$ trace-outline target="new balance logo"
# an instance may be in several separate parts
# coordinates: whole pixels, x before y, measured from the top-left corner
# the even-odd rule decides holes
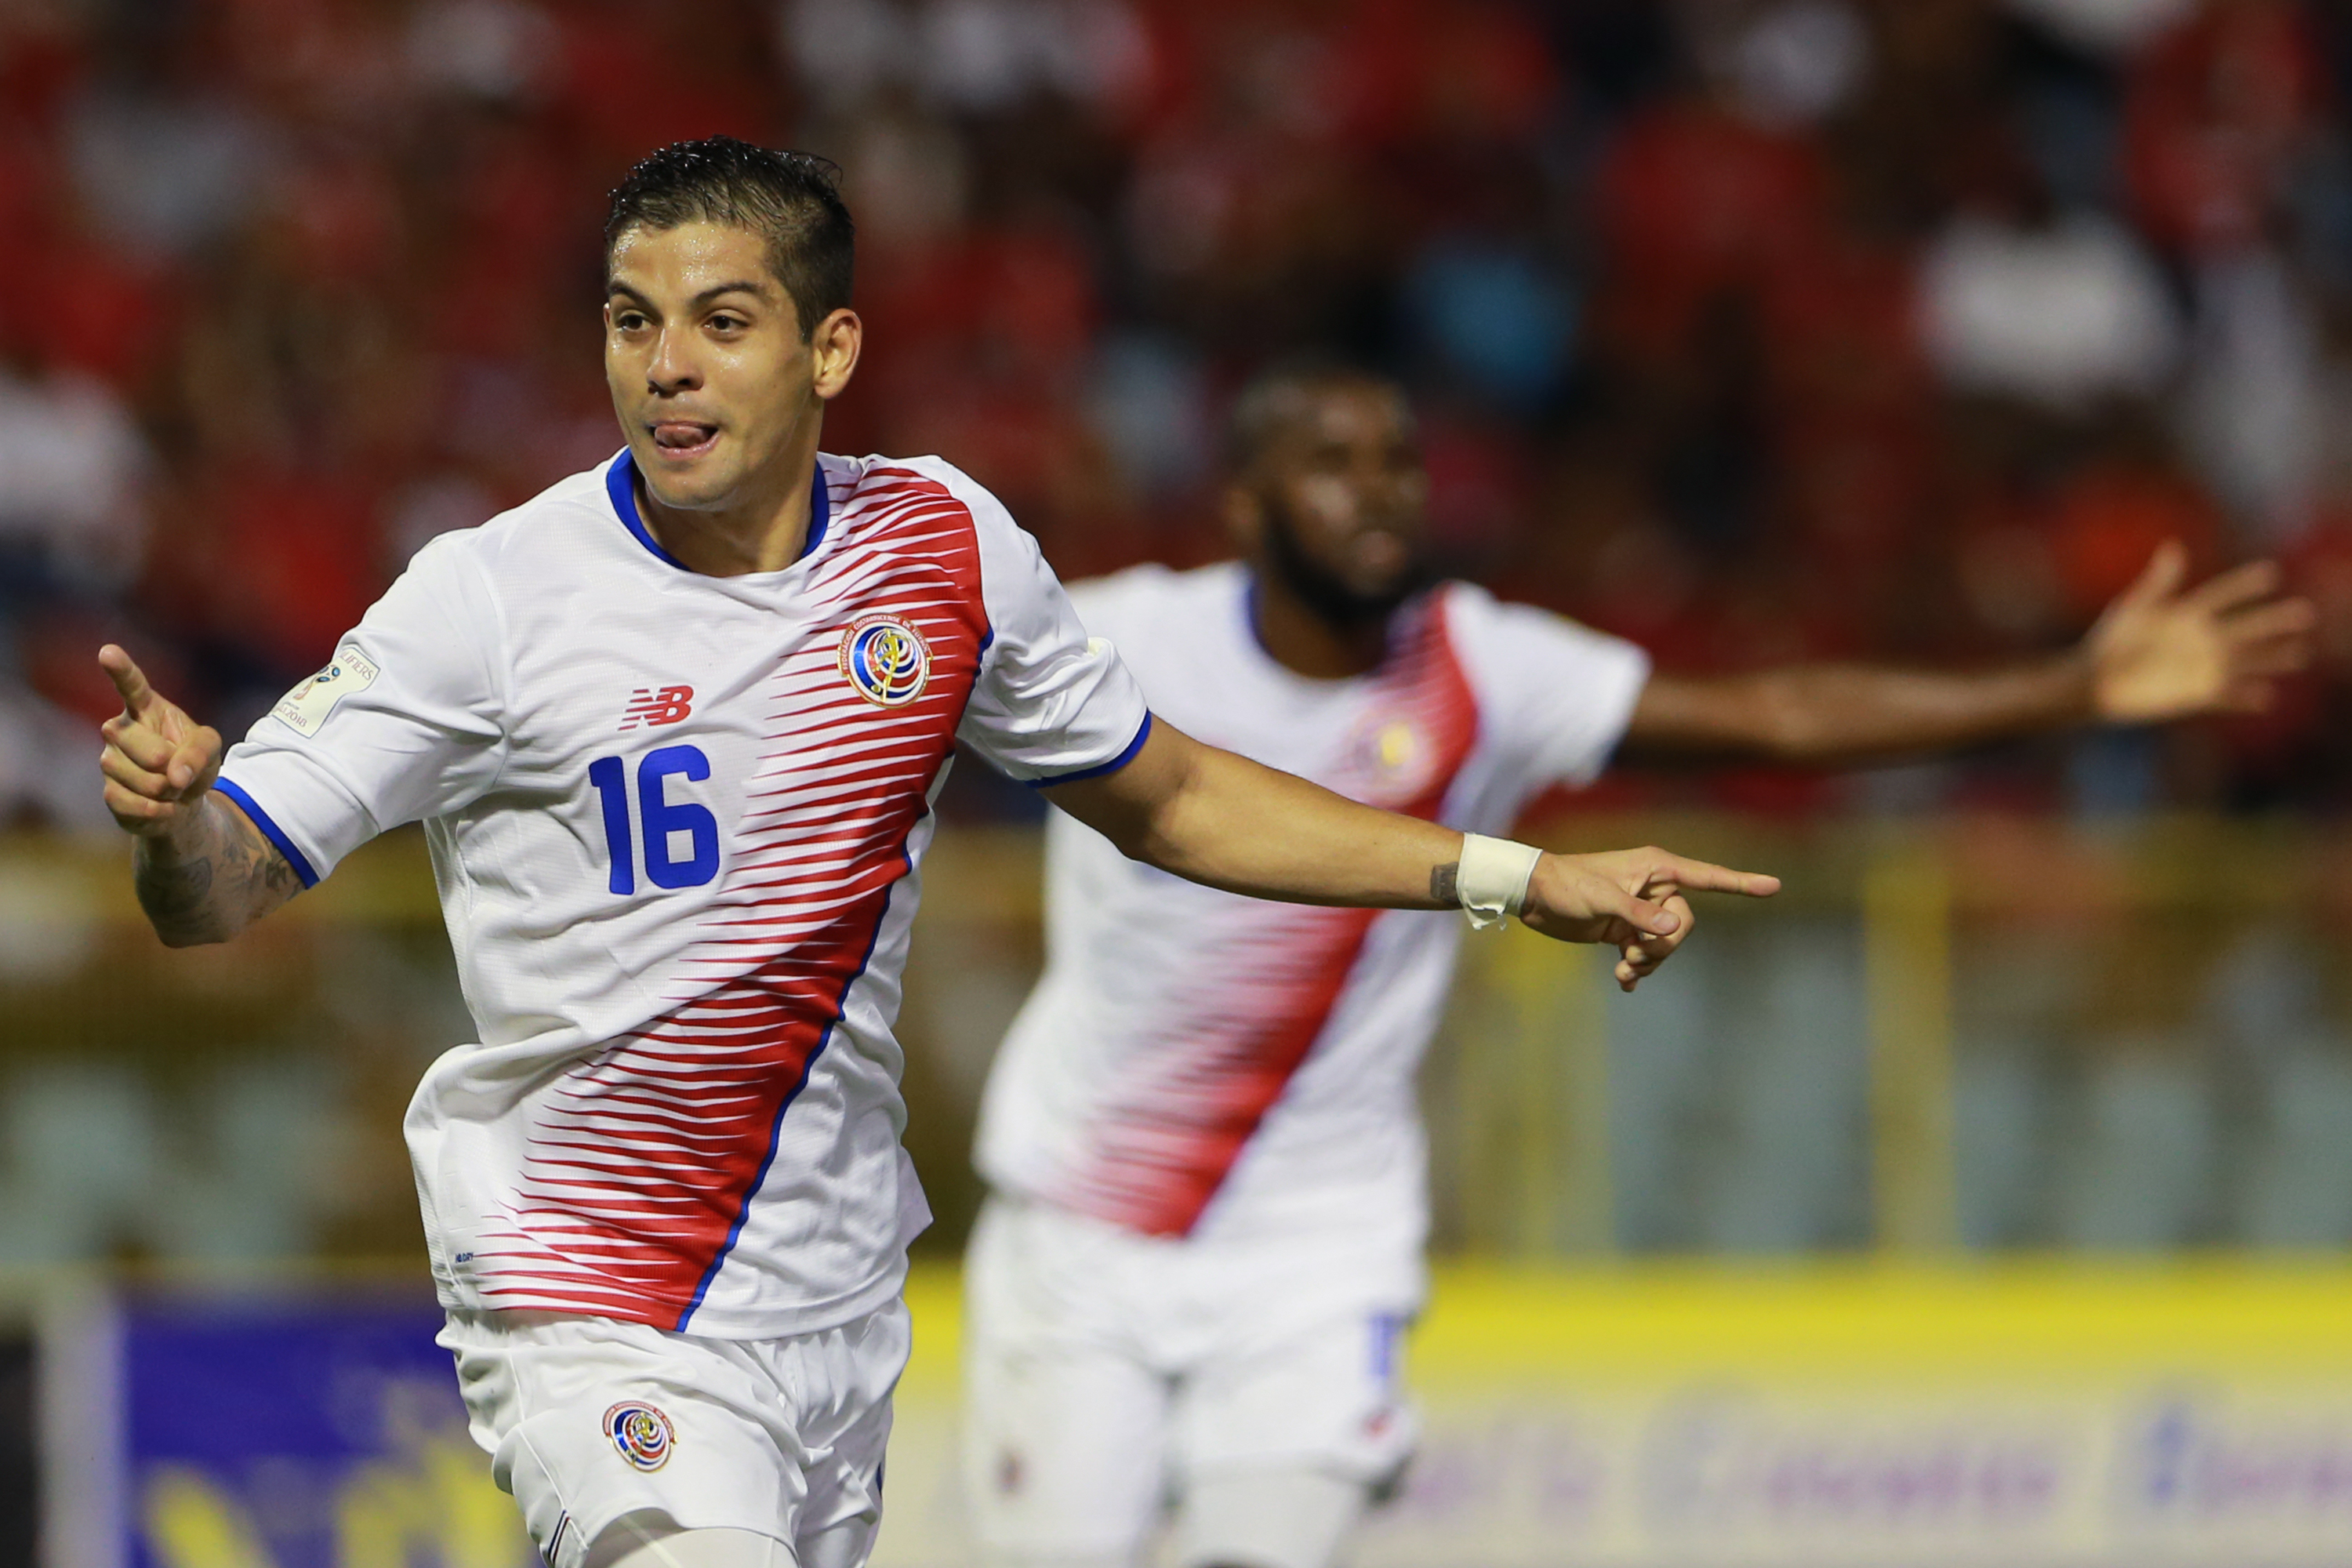
[[[620,731],[625,731],[642,726],[649,727],[675,724],[689,717],[694,692],[691,687],[680,685],[635,690],[625,710]]]

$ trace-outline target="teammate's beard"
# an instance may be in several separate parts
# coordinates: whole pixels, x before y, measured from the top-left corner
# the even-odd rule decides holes
[[[1374,591],[1359,588],[1306,553],[1279,505],[1268,505],[1264,515],[1269,563],[1283,584],[1317,616],[1339,629],[1352,630],[1385,622],[1402,604],[1427,586],[1434,577],[1424,553],[1417,551],[1393,581]]]

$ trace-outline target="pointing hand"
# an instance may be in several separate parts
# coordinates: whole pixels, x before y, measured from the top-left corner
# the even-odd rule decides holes
[[[194,814],[217,773],[223,750],[222,738],[215,729],[195,723],[184,710],[156,692],[136,663],[121,646],[110,644],[100,649],[98,661],[122,698],[125,710],[100,725],[106,744],[100,759],[107,807],[125,831],[146,837],[168,836]]]

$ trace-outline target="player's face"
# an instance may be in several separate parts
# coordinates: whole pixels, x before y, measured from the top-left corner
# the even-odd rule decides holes
[[[1270,444],[1250,485],[1263,555],[1274,556],[1278,566],[1322,578],[1328,597],[1334,591],[1375,614],[1392,606],[1416,584],[1424,567],[1426,479],[1407,406],[1396,391],[1378,383],[1348,381],[1306,387],[1300,412]]]
[[[604,363],[614,405],[646,487],[661,505],[682,510],[717,510],[757,503],[790,482],[802,438],[845,374],[828,351],[837,311],[812,337],[803,337],[793,301],[770,268],[764,240],[750,229],[695,221],[667,229],[636,228],[624,235],[613,249],[605,315]]]

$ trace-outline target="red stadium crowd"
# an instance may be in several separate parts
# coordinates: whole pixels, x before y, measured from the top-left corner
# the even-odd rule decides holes
[[[426,536],[482,519],[617,446],[596,363],[603,193],[649,147],[719,131],[835,157],[859,222],[867,360],[826,431],[835,450],[943,453],[1004,497],[1066,575],[1217,555],[1217,424],[1224,395],[1269,355],[1333,349],[1397,371],[1419,397],[1444,564],[1645,642],[1670,666],[1725,668],[1797,653],[1982,658],[2063,643],[2170,536],[2208,562],[2278,552],[2327,612],[2325,665],[2271,715],[2165,739],[2126,737],[1862,784],[1774,775],[1620,782],[1607,795],[1804,808],[1919,791],[1937,803],[2336,806],[2352,797],[2352,5],[2308,0],[47,0],[0,15],[0,815],[73,821],[95,810],[86,726],[110,706],[89,652],[118,637],[192,707],[242,723],[317,662]]]

